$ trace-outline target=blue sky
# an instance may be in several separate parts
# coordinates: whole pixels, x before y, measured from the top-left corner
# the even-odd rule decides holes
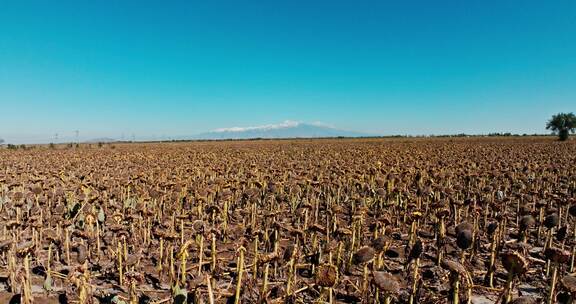
[[[61,139],[73,136],[78,129],[81,137],[137,137],[190,135],[218,128],[272,124],[288,120],[326,123],[343,129],[380,134],[421,134],[510,132],[543,133],[546,120],[557,111],[576,111],[576,2],[572,0],[546,1],[424,1],[64,1],[0,1],[0,137],[12,141],[47,141],[57,133]]]

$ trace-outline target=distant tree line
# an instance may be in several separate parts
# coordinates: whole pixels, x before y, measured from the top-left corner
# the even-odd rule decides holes
[[[23,144],[19,145],[9,144],[5,147],[7,147],[7,149],[12,150],[16,150],[21,149],[26,150],[28,147],[25,145]]]
[[[151,141],[139,141],[138,143],[144,144],[145,143],[175,143],[198,142],[211,142],[230,141],[234,142],[249,141],[276,141],[299,140],[322,139],[365,139],[388,138],[442,138],[465,137],[505,137],[550,136],[549,134],[540,134],[536,133],[530,134],[526,133],[520,134],[508,132],[503,133],[497,132],[484,134],[468,134],[464,133],[454,134],[426,135],[406,135],[398,134],[394,135],[372,136],[368,136],[348,137],[344,136],[330,137],[312,137],[276,138],[263,138],[259,137],[253,138],[229,139],[179,139]]]

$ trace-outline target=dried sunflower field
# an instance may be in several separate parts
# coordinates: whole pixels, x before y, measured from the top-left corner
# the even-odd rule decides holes
[[[575,262],[576,244],[576,141],[560,143],[546,137],[530,138],[363,139],[349,140],[285,140],[106,145],[102,147],[82,145],[77,149],[38,147],[28,150],[0,150],[0,303],[215,303],[570,303],[576,290]]]

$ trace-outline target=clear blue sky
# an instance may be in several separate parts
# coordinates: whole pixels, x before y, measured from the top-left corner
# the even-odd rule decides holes
[[[0,0],[0,137],[13,141],[45,140],[57,132],[62,139],[79,129],[81,137],[119,137],[123,134],[137,137],[190,135],[217,128],[269,124],[289,120],[326,123],[344,129],[382,134],[484,133],[498,131],[544,133],[545,121],[555,112],[576,110],[576,1],[571,0],[370,1],[53,1]]]

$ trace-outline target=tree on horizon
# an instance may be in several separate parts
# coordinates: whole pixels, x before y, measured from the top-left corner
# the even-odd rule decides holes
[[[546,129],[549,129],[559,136],[559,141],[566,141],[569,137],[569,133],[574,133],[576,129],[576,115],[572,113],[560,113],[553,115],[551,119],[547,122]]]

